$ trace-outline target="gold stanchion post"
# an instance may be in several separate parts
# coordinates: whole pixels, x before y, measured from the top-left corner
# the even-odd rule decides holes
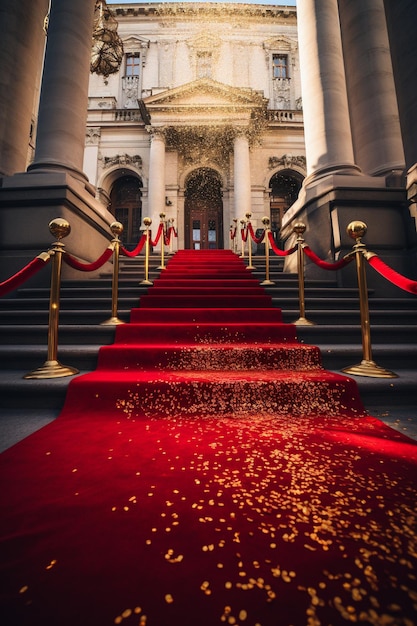
[[[236,255],[237,253],[237,218],[233,218],[233,229],[235,233],[235,236],[233,240],[233,251]]]
[[[248,227],[250,223],[251,214],[249,211],[247,214],[246,212],[247,226],[247,231],[248,253],[248,264],[245,269],[251,270],[256,268],[252,263],[252,240],[250,232]]]
[[[294,225],[293,232],[297,234],[297,261],[298,273],[299,295],[299,318],[293,324],[303,326],[315,325],[313,321],[308,320],[305,315],[305,295],[304,272],[304,251],[303,253],[304,240],[303,235],[306,229],[305,223],[299,222]]]
[[[241,240],[241,251],[240,258],[244,259],[245,255],[245,242],[242,235]],[[246,223],[244,219],[241,219],[240,221],[241,231],[246,229]]]
[[[269,263],[269,234],[270,230],[269,226],[270,222],[269,217],[266,216],[262,218],[262,222],[264,225],[265,231],[265,235],[264,239],[265,243],[265,268],[266,266],[265,275],[265,280],[261,282],[261,285],[271,285],[276,284],[270,280]]]
[[[69,376],[79,373],[78,369],[68,366],[62,365],[57,359],[58,335],[60,296],[60,287],[62,264],[62,256],[64,252],[64,245],[61,241],[64,237],[68,236],[71,230],[70,224],[64,218],[56,218],[49,223],[49,228],[51,233],[57,240],[53,245],[50,251],[52,258],[51,289],[50,294],[47,359],[42,366],[24,376],[25,379],[42,379],[57,378]]]
[[[165,219],[166,215],[164,212],[160,213],[160,223],[162,224],[161,243],[161,262],[157,269],[161,270],[166,269],[165,262],[164,254],[165,252],[165,242],[164,240],[166,227],[166,223]]]
[[[341,369],[346,374],[382,378],[397,378],[397,374],[379,366],[373,361],[372,356],[368,293],[365,266],[366,245],[361,241],[367,231],[367,226],[364,222],[358,221],[354,221],[349,224],[347,228],[347,232],[352,239],[356,242],[353,247],[355,255],[359,293],[363,356],[361,363]]]
[[[152,223],[152,219],[146,216],[143,221],[146,229],[145,234],[146,238],[145,245],[145,278],[140,284],[148,285],[152,285],[154,283],[149,280],[149,265],[150,243],[150,239],[151,235],[150,231],[150,227]]]
[[[173,239],[172,230],[170,230],[169,249],[169,255],[172,255],[173,253]],[[170,223],[169,229],[173,228],[174,220],[174,218],[171,218],[168,220]]]
[[[101,325],[117,325],[124,324],[124,322],[118,318],[118,293],[119,271],[120,245],[120,240],[119,236],[123,231],[123,225],[119,222],[115,221],[110,225],[110,229],[114,237],[112,243],[114,247],[113,256],[113,269],[112,292],[112,306],[111,317],[107,320],[101,323]]]

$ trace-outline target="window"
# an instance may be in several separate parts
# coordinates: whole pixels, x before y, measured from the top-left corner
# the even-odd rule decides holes
[[[273,54],[272,58],[273,74],[273,78],[289,78],[288,71],[288,59],[287,55],[279,54]]]
[[[126,67],[125,76],[139,76],[140,70],[140,57],[139,53],[128,53],[126,56]]]
[[[209,51],[201,51],[197,53],[197,78],[211,77],[212,73],[212,53]]]

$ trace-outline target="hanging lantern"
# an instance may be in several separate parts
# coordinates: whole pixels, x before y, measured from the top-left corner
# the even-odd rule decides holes
[[[106,4],[105,0],[96,0],[95,9],[92,48],[91,63],[90,68],[92,73],[96,73],[102,75],[106,78],[111,74],[119,70],[123,57],[123,44],[117,32],[118,25],[116,20],[112,15]]]

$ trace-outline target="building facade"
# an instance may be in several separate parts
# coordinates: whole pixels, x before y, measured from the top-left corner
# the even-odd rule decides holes
[[[179,248],[221,248],[230,246],[230,226],[250,211],[254,225],[261,225],[262,216],[271,216],[273,229],[279,233],[284,212],[295,200],[306,173],[300,76],[295,8],[248,5],[197,4],[133,3],[109,6],[117,20],[124,53],[120,71],[107,77],[92,73],[89,86],[88,123],[84,170],[115,218],[123,223],[125,242],[136,242],[144,215],[150,217],[157,228],[161,212],[178,227]]]
[[[218,3],[138,3],[109,5],[123,45],[123,55],[115,73],[90,74],[96,46],[102,51],[108,44],[96,29],[97,14],[105,0],[3,0],[0,9],[0,106],[0,278],[7,278],[51,243],[48,221],[61,215],[71,222],[68,248],[83,261],[95,261],[111,238],[110,225],[115,218],[124,224],[124,242],[136,244],[144,217],[151,217],[155,231],[162,212],[176,222],[179,248],[229,247],[229,226],[251,212],[255,228],[269,215],[277,237],[286,248],[294,243],[294,223],[305,222],[309,244],[322,259],[337,260],[353,247],[345,229],[352,220],[364,220],[368,226],[367,244],[398,272],[416,277],[417,101],[414,77],[417,73],[417,43],[413,29],[417,16],[415,0],[325,0],[299,0],[296,7]],[[307,262],[306,275],[317,276],[325,270]],[[21,59],[22,70],[17,81],[14,60]],[[285,271],[294,271],[292,256],[286,263]],[[349,284],[349,273],[344,271],[340,284]]]

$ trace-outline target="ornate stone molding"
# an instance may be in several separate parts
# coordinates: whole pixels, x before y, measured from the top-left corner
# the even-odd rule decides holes
[[[306,167],[306,157],[302,155],[297,156],[293,156],[289,154],[285,154],[281,157],[274,156],[269,158],[269,162],[268,165],[269,169],[274,169],[279,166],[282,166],[289,169],[295,166],[305,169]]]
[[[101,157],[103,168],[104,169],[117,165],[124,166],[128,165],[133,167],[139,171],[141,171],[142,167],[142,159],[140,155],[136,155],[132,156],[125,153],[125,154],[108,157],[107,156]]]
[[[86,137],[85,144],[88,145],[99,145],[101,134],[101,128],[99,127],[91,127],[86,129]]]
[[[132,54],[139,53],[142,67],[146,66],[147,55],[149,48],[151,42],[147,39],[143,39],[139,37],[133,36],[124,40],[123,43],[125,53],[129,54],[130,53]]]

